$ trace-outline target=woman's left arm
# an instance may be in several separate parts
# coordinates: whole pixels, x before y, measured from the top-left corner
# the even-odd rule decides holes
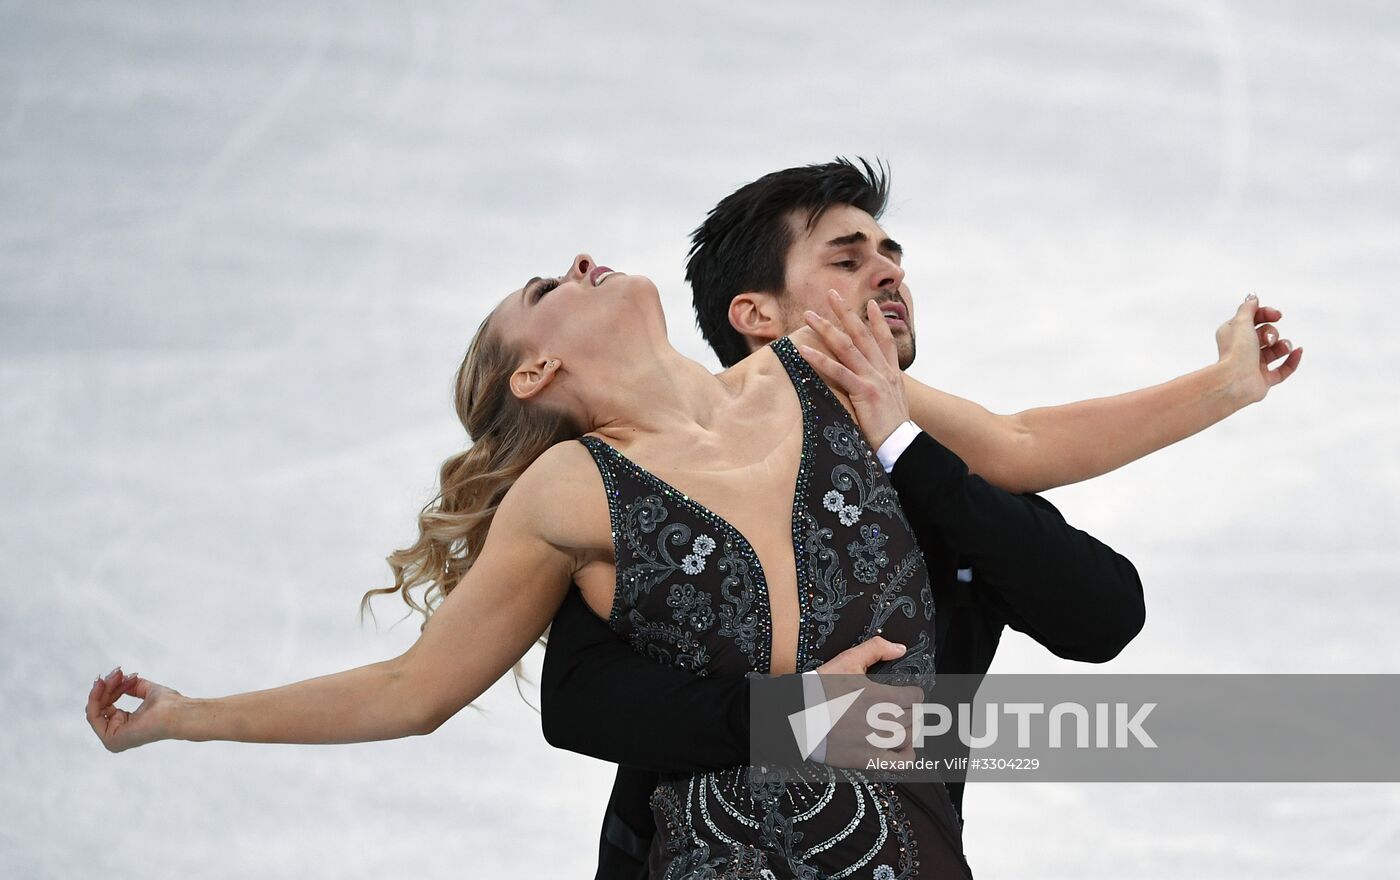
[[[976,572],[986,598],[1012,626],[1025,632],[1062,658],[1101,663],[1117,655],[1142,628],[1145,616],[1142,584],[1131,562],[1092,536],[1069,525],[1049,503],[1035,496],[1007,493],[973,474],[958,456],[909,421],[909,408],[900,378],[892,335],[872,302],[863,325],[845,310],[837,309],[840,327],[809,311],[808,322],[825,343],[830,355],[804,345],[798,349],[829,384],[845,392],[861,429],[884,466],[921,543],[932,537],[947,542]]]
[[[931,387],[906,376],[904,382],[913,421],[965,461],[970,469],[997,487],[1016,493],[1038,492],[1102,475],[1208,428],[1251,403],[1262,400],[1272,387],[1286,380],[1299,366],[1303,350],[1280,338],[1273,323],[1283,318],[1279,310],[1261,306],[1251,295],[1215,333],[1220,358],[1214,364],[1157,385],[1113,396],[1027,410],[1011,415],[997,415],[972,402]]]

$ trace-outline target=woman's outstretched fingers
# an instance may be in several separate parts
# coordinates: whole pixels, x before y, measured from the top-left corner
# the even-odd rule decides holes
[[[884,355],[875,339],[871,334],[871,328],[851,309],[847,307],[844,299],[836,289],[830,289],[828,294],[833,310],[837,316],[841,326],[852,345],[870,364],[877,366],[882,364]]]
[[[116,677],[109,683],[106,686],[103,693],[103,699],[104,703],[110,705],[115,704],[116,700],[129,691],[133,678],[119,672]]]
[[[1293,351],[1290,340],[1282,339],[1261,349],[1260,360],[1262,366],[1267,366],[1285,357]]]
[[[87,719],[100,736],[105,729],[105,716],[110,713],[110,703],[107,699],[107,688],[105,682],[99,679],[93,686],[89,694],[86,709]]]
[[[96,682],[93,697],[100,703],[106,703],[108,700],[108,696],[114,684],[114,677],[116,670],[113,671],[104,676],[99,677]]]
[[[105,718],[113,711],[115,701],[119,695],[119,686],[111,677],[110,673],[108,678],[99,679],[90,693],[88,703],[89,717]]]
[[[1282,382],[1291,376],[1299,366],[1303,352],[1303,348],[1299,347],[1291,350],[1286,359],[1276,367],[1268,371],[1267,375],[1271,386]]]
[[[119,708],[115,704],[120,697],[136,691],[143,683],[137,674],[121,675],[119,668],[105,677],[96,679],[90,689],[86,709],[86,716],[94,731],[108,748],[112,751],[112,736],[130,717],[131,713]]]
[[[816,331],[836,359],[856,372],[864,372],[869,361],[856,345],[848,332],[835,323],[813,311],[809,310],[803,314],[809,326]]]
[[[897,348],[893,335],[878,303],[874,299],[867,302],[867,323],[887,366],[893,369],[898,369],[898,355]]]

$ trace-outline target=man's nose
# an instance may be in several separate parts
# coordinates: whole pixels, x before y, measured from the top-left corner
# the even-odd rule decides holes
[[[580,253],[574,257],[570,268],[566,275],[567,278],[578,280],[586,279],[589,272],[597,265],[589,253]]]
[[[901,266],[888,258],[881,256],[883,264],[872,279],[875,287],[879,289],[897,290],[901,285],[905,277],[905,273]]]

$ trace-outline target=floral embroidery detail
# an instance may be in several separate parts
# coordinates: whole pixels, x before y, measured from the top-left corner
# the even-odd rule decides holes
[[[760,634],[764,620],[760,619],[759,610],[766,619],[769,613],[766,603],[755,607],[755,592],[747,560],[732,552],[726,543],[725,552],[717,563],[717,569],[727,574],[718,588],[724,603],[717,612],[721,625],[717,631],[719,635],[733,638],[736,644],[757,668]]]
[[[883,864],[875,868],[872,876],[874,880],[896,880],[896,874],[891,866]]]
[[[910,527],[898,502],[897,494],[879,466],[877,460],[867,461],[864,475],[850,465],[838,464],[830,473],[831,482],[842,492],[856,490],[858,501],[848,506],[860,511],[868,511],[897,520],[907,531]]]
[[[855,505],[847,504],[844,495],[836,490],[829,490],[823,498],[823,506],[828,510],[837,514],[841,524],[848,527],[855,524],[859,520],[861,513],[861,508]]]
[[[687,624],[698,633],[707,630],[715,623],[716,618],[711,606],[711,598],[708,593],[700,592],[691,583],[672,585],[666,604],[673,609],[673,617],[676,621]]]
[[[921,630],[915,642],[899,660],[883,671],[891,676],[895,683],[912,685],[924,688],[926,692],[934,686],[936,681],[934,655],[927,630]]]
[[[619,569],[619,593],[624,602],[633,603],[680,567],[671,554],[671,549],[689,544],[691,531],[683,522],[665,525],[671,514],[659,495],[649,495],[632,502],[621,515],[621,534],[634,558],[631,565]],[[654,542],[648,536],[656,535]]]
[[[874,584],[878,579],[880,570],[888,564],[888,554],[882,549],[888,541],[888,535],[882,532],[879,525],[862,525],[860,531],[861,541],[854,541],[847,545],[847,551],[853,561],[853,573],[857,580],[866,584]]]
[[[815,632],[809,632],[805,641],[799,638],[799,666],[805,671],[821,664],[821,660],[810,655],[812,651],[821,647],[834,630],[842,609],[865,594],[848,592],[848,586],[839,555],[825,543],[833,534],[831,529],[822,528],[811,515],[807,513],[802,540],[802,556],[805,580],[809,591],[804,624],[814,624]]]
[[[680,626],[659,621],[648,621],[637,609],[632,609],[626,619],[633,628],[629,640],[634,649],[658,662],[703,675],[711,655],[704,645],[696,641],[694,633]]]
[[[864,476],[851,464],[840,464],[831,471],[832,482],[841,493],[856,489],[859,497],[854,506],[860,510],[870,510],[885,516],[893,516],[908,530],[909,525],[898,503],[896,493],[864,438],[853,425],[832,424],[827,426],[822,432],[832,452],[857,465],[864,464]]]
[[[842,425],[831,425],[824,429],[823,435],[827,440],[831,451],[842,457],[852,461],[859,460],[863,452],[868,450],[868,445],[861,434],[857,431]]]
[[[784,796],[787,785],[793,781],[792,774],[784,767],[754,767],[750,766],[747,775],[747,793],[753,800],[763,802]]]
[[[712,859],[710,847],[702,841],[696,841],[697,847],[688,851],[680,850],[674,860],[669,863],[663,876],[663,880],[718,880],[727,875],[722,871],[726,860],[722,857]]]
[[[714,539],[708,535],[703,534],[698,536],[692,544],[692,553],[683,558],[681,566],[684,573],[691,576],[699,575],[704,569],[705,559],[716,547]]]
[[[888,581],[876,595],[872,603],[872,616],[863,636],[868,639],[882,632],[892,616],[897,612],[902,612],[906,618],[913,619],[916,612],[915,600],[904,589],[909,578],[917,571],[922,558],[916,549],[906,555],[899,563]]]

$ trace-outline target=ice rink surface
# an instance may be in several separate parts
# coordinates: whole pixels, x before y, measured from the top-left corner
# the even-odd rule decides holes
[[[358,596],[389,576],[382,557],[411,538],[441,460],[464,443],[449,402],[450,379],[473,330],[495,300],[529,276],[559,273],[578,250],[661,285],[677,345],[714,365],[693,326],[681,270],[687,235],[719,197],[768,170],[845,155],[881,156],[893,165],[894,197],[884,226],[905,245],[920,342],[915,376],[1001,412],[1127,391],[1204,366],[1215,358],[1213,332],[1250,290],[1284,310],[1283,334],[1307,349],[1302,370],[1266,400],[1202,435],[1097,480],[1048,493],[1069,519],[1133,558],[1148,588],[1148,628],[1105,672],[1400,672],[1400,463],[1395,279],[1400,276],[1400,11],[1382,2],[579,4],[0,2],[0,556],[3,560],[0,876],[18,878],[589,877],[611,773],[605,764],[551,749],[508,679],[430,737],[342,747],[164,743],[112,757],[79,716],[90,680],[117,664],[198,697],[262,688],[392,656],[412,642],[418,625],[381,600],[379,630],[355,622]],[[1400,785],[982,785],[967,792],[967,852],[979,878],[1400,877]],[[1073,671],[1026,638],[1008,632],[994,672]]]

